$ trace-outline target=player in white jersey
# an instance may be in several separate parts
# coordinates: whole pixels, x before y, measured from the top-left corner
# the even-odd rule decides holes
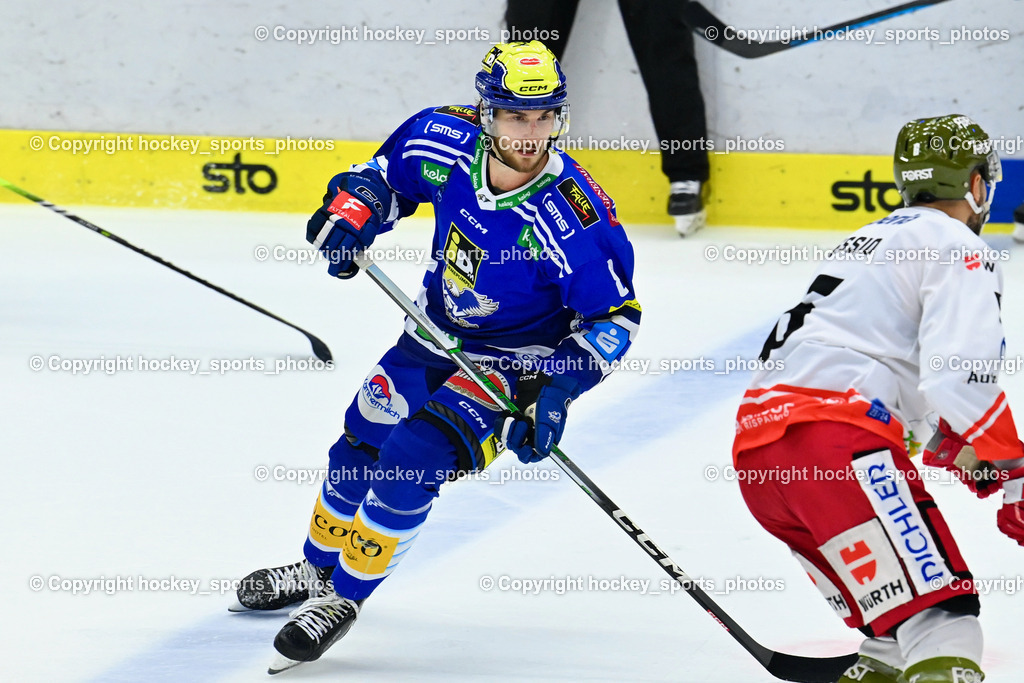
[[[938,432],[925,450],[925,464],[949,468],[981,497],[1003,490],[1003,505],[996,517],[999,529],[1024,546],[1024,509],[1021,502],[1024,454],[1007,401],[996,380],[1005,347],[1000,314],[1002,275],[997,260],[980,236],[1001,170],[987,134],[967,116],[951,115],[906,123],[898,136],[894,160],[895,179],[906,206],[864,227],[833,249],[815,274],[804,300],[784,314],[764,345],[761,356],[774,369],[758,372],[738,411],[733,454],[743,496],[752,513],[769,532],[787,543],[835,612],[867,635],[859,661],[839,680],[871,683],[981,681],[982,639],[977,591],[950,531],[908,457],[918,451],[915,437],[938,423]]]

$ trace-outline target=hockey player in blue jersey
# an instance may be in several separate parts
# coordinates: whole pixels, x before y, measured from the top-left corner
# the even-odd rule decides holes
[[[408,322],[398,341],[370,371],[345,415],[344,433],[329,451],[329,473],[315,504],[301,563],[253,572],[243,581],[237,595],[243,609],[275,609],[304,599],[273,642],[279,654],[270,673],[318,658],[352,626],[364,601],[402,559],[413,544],[443,483],[464,473],[485,469],[504,448],[514,451],[524,463],[544,458],[563,433],[569,404],[601,381],[626,352],[638,327],[641,312],[633,291],[633,252],[610,199],[583,168],[551,145],[569,126],[565,78],[553,54],[541,42],[497,44],[486,55],[476,79],[478,106],[445,106],[422,110],[401,125],[370,160],[330,179],[324,203],[307,224],[307,238],[330,259],[329,274],[343,279],[357,273],[352,257],[422,203],[432,203],[436,216],[432,256],[417,303],[436,326],[452,337],[533,420],[504,413]]]

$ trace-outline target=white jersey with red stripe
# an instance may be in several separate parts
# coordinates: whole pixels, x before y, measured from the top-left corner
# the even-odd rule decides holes
[[[757,372],[739,410],[734,454],[774,441],[794,422],[832,420],[857,424],[897,442],[926,440],[940,415],[973,445],[980,459],[1000,460],[1024,456],[1006,398],[997,382],[1005,348],[1000,312],[1002,277],[1000,263],[1009,253],[993,251],[963,223],[930,207],[902,208],[880,220],[866,225],[829,252],[801,303],[784,314],[766,342],[761,357],[771,369]]]

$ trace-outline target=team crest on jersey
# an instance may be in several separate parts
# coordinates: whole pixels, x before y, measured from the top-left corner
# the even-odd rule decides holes
[[[445,265],[442,292],[446,313],[451,321],[462,327],[469,328],[478,328],[478,324],[469,322],[466,318],[492,315],[500,305],[488,297],[479,293],[474,289],[482,262],[486,259],[486,253],[471,241],[453,222],[450,227],[443,252]]]
[[[481,263],[486,259],[486,253],[471,241],[453,222],[450,226],[443,253],[445,268],[444,276],[445,280],[452,279],[460,285],[460,290],[475,286]]]
[[[557,184],[558,190],[566,200],[584,229],[598,221],[599,217],[593,203],[573,177],[569,177]]]
[[[471,288],[460,289],[456,282],[446,277],[443,281],[443,288],[442,293],[447,315],[451,321],[462,327],[469,328],[479,328],[478,324],[469,322],[466,318],[471,317],[481,317],[490,315],[498,310],[499,304],[488,297],[477,292]]]
[[[377,365],[363,382],[357,403],[359,410],[363,417],[372,422],[383,424],[397,424],[400,419],[408,417],[409,413],[407,400],[394,390],[394,383],[381,366]]]

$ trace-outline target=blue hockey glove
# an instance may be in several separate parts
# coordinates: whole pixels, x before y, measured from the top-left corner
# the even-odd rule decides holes
[[[549,454],[553,446],[558,443],[563,433],[569,405],[581,394],[580,386],[574,379],[561,375],[551,376],[538,372],[520,377],[517,384],[515,404],[521,408],[521,414],[504,413],[496,420],[495,433],[506,448],[515,452],[521,462],[526,463],[540,461]]]
[[[332,276],[346,279],[355,275],[359,268],[352,263],[356,254],[372,244],[390,212],[391,192],[382,182],[352,173],[342,173],[332,179],[322,207],[307,222],[306,239],[318,249],[329,260],[328,273]]]

